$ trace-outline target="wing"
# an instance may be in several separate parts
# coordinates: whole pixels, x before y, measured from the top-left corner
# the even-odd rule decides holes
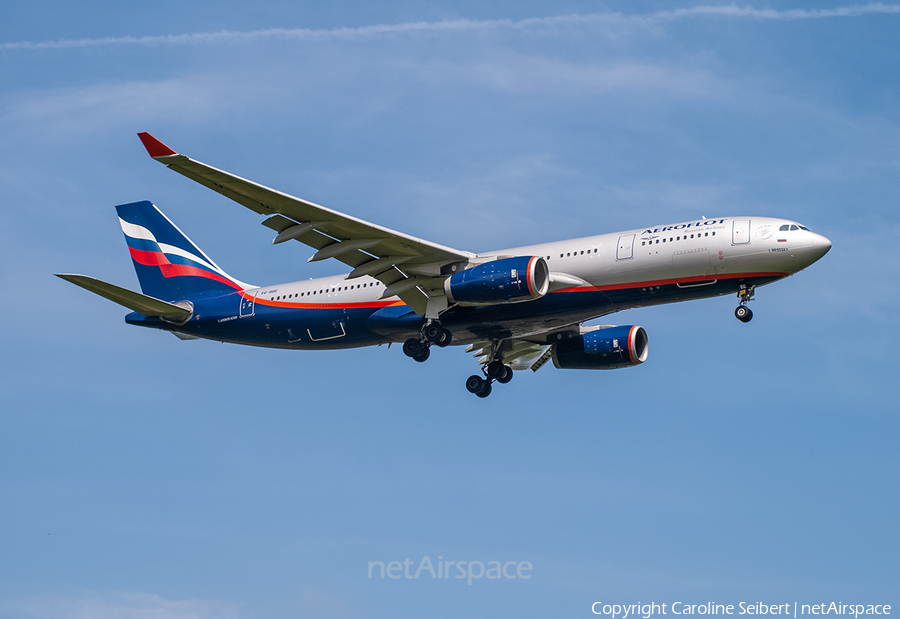
[[[552,344],[565,338],[572,337],[600,327],[584,327],[579,324],[574,324],[555,329],[544,331],[523,337],[492,341],[477,342],[470,345],[466,348],[466,352],[471,352],[478,360],[478,364],[485,365],[496,359],[508,365],[514,370],[523,370],[530,369],[535,372],[550,360]]]
[[[347,279],[371,275],[386,285],[383,297],[396,295],[418,314],[425,315],[429,298],[443,296],[442,282],[451,272],[452,265],[466,264],[474,254],[442,246],[373,224],[263,186],[199,162],[177,153],[148,133],[139,133],[140,138],[151,156],[173,170],[227,197],[260,214],[269,216],[262,224],[278,232],[273,243],[297,240],[317,250],[309,261],[334,258],[353,268]]]

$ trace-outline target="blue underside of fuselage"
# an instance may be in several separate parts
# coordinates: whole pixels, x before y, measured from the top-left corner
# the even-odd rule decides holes
[[[208,339],[256,346],[299,349],[335,349],[359,347],[404,340],[418,335],[424,320],[406,306],[309,308],[275,307],[258,303],[242,315],[234,310],[241,307],[240,293],[235,292],[227,295],[187,297],[194,305],[194,314],[186,325],[174,325],[157,318],[134,313],[128,315],[125,320],[130,324],[176,331]],[[480,307],[454,307],[441,315],[441,324],[453,334],[455,343],[520,337],[578,323],[622,310],[736,293],[743,286],[758,286],[781,279],[775,276],[722,279],[706,283],[645,285],[604,290],[580,289],[556,292],[530,302]]]

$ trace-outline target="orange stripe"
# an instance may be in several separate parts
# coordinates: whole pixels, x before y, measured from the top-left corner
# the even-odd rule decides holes
[[[776,272],[762,272],[760,273],[749,273],[727,274],[715,276],[708,275],[685,278],[675,278],[671,279],[631,282],[627,282],[619,284],[575,287],[557,290],[554,294],[563,292],[620,290],[644,286],[665,285],[703,281],[746,278],[751,277],[784,277],[789,275],[788,273]]]
[[[343,308],[347,309],[366,308],[379,308],[404,305],[403,301],[383,301],[344,303],[335,302],[333,303],[307,303],[280,301],[274,301],[270,299],[255,297],[255,303],[271,307],[297,309],[336,309]],[[254,299],[253,295],[249,294],[245,291],[240,291],[241,296],[249,300]]]
[[[535,256],[532,256],[529,261],[527,268],[526,275],[526,281],[529,292],[533,298],[538,298],[538,295],[534,291],[532,284],[532,279],[531,275],[532,271],[532,265],[536,258]]]
[[[629,357],[632,363],[637,363],[637,362],[632,351],[633,348],[632,343],[632,336],[634,332],[637,328],[637,326],[632,326],[629,332],[627,340],[627,345],[628,349]]]

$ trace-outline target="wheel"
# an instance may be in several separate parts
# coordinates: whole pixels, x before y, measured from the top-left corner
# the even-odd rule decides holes
[[[741,321],[745,323],[749,322],[752,318],[753,315],[751,310],[747,307],[742,305],[736,308],[735,313],[736,318]]]
[[[441,337],[435,344],[440,347],[445,347],[449,345],[452,340],[452,334],[447,330],[443,328]]]
[[[431,322],[422,328],[422,334],[426,341],[430,343],[437,343],[442,339],[444,331],[440,324],[435,322]]]
[[[415,338],[408,338],[403,345],[403,352],[408,356],[414,358],[422,352],[422,350],[426,348],[424,344],[419,340]]]
[[[497,378],[496,381],[502,384],[505,384],[511,381],[513,377],[513,370],[508,366],[504,366],[505,373]]]
[[[491,393],[492,387],[490,382],[485,381],[484,387],[479,391],[474,394],[480,398],[484,398],[488,397]]]
[[[475,375],[471,375],[466,381],[466,389],[471,393],[476,394],[483,390],[484,386],[486,382],[481,376]]]
[[[487,366],[486,371],[489,378],[498,379],[505,374],[506,366],[500,361],[494,361],[490,362]]]
[[[416,361],[421,363],[425,361],[429,358],[430,354],[430,348],[426,346],[423,346],[422,351],[418,354],[412,357]]]

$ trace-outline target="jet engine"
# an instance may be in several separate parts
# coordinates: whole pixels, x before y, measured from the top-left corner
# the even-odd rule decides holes
[[[451,303],[465,306],[486,305],[523,302],[541,298],[547,293],[549,286],[549,268],[544,258],[536,256],[521,256],[490,261],[454,274],[444,282],[444,290]]]
[[[617,326],[602,328],[560,341],[552,346],[551,352],[554,365],[559,369],[612,369],[637,365],[646,361],[648,354],[648,337],[646,332],[641,326]]]

